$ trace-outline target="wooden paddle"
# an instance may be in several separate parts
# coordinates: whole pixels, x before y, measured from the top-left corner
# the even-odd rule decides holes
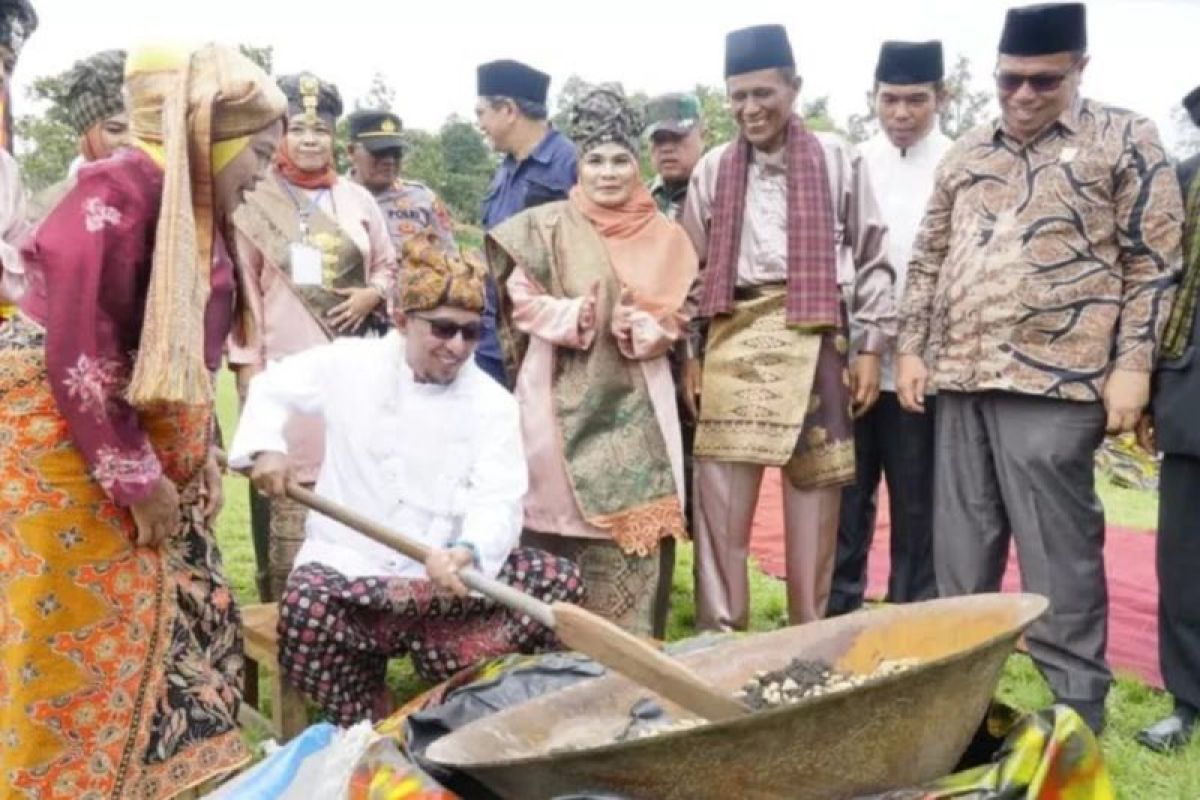
[[[468,567],[457,574],[466,586],[506,606],[522,613],[553,630],[566,646],[587,655],[694,714],[715,721],[737,718],[751,713],[745,705],[708,684],[688,668],[649,644],[605,619],[573,604],[560,602],[547,604]],[[290,498],[420,563],[424,563],[431,551],[427,546],[389,529],[290,481],[286,490]]]

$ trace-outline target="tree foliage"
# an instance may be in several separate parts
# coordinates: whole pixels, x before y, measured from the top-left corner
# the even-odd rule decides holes
[[[491,179],[495,164],[487,144],[473,123],[451,115],[440,129],[438,136],[444,169],[440,193],[441,197],[458,219],[471,222],[478,222],[481,204]]]
[[[14,122],[14,131],[17,143],[17,158],[27,190],[36,193],[63,179],[71,162],[79,153],[77,135],[67,122],[66,110],[61,103],[65,88],[63,75],[37,77],[27,89],[26,97],[35,108],[44,108],[46,112],[19,115]]]
[[[991,92],[972,90],[973,77],[969,58],[960,54],[946,79],[947,103],[941,115],[941,129],[951,139],[957,139],[973,128],[985,122],[994,99]]]
[[[77,135],[70,127],[47,116],[35,115],[22,115],[15,120],[14,129],[17,142],[17,159],[25,186],[32,193],[37,193],[63,179],[71,162],[79,153]]]
[[[375,110],[392,109],[396,100],[397,92],[383,73],[376,71],[372,77],[367,93],[355,100],[355,110]]]

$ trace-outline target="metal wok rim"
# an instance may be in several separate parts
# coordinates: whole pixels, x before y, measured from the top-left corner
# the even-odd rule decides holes
[[[475,761],[444,761],[430,755],[442,740],[435,741],[421,756],[436,764],[465,771],[514,767],[569,757],[609,753],[652,742],[669,741],[711,731],[736,731],[761,720],[793,713],[798,710],[844,699],[844,692],[834,692],[767,709],[756,711],[737,719],[705,723],[689,728],[669,731],[642,739],[607,743],[594,746],[529,755],[503,760]],[[1048,609],[1049,601],[1042,595],[1024,592],[1015,593],[997,592],[969,596],[975,598],[994,597],[1017,598],[1021,622],[1008,632],[994,635],[971,646],[921,663],[922,669],[953,665],[1008,638],[1016,639]],[[874,688],[907,679],[912,673],[907,671],[870,679],[857,689]],[[447,738],[493,717],[489,716],[475,721],[441,738]],[[592,680],[601,680],[609,676],[620,676],[610,669],[607,673]],[[541,697],[576,688],[569,686]],[[963,598],[938,598],[930,602]],[[642,687],[650,696],[662,700],[648,690]],[[770,634],[775,631],[760,631],[755,633]],[[752,634],[741,634],[735,641]],[[519,708],[523,703],[511,708]]]

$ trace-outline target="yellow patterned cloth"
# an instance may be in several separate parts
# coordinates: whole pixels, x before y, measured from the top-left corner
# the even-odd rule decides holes
[[[134,547],[134,523],[128,510],[113,504],[89,472],[50,391],[39,334],[19,319],[0,326],[0,593],[0,797],[51,800],[89,798],[164,800],[245,763],[250,758],[235,721],[241,698],[242,651],[239,614],[225,579],[213,534],[202,513],[197,480],[209,447],[209,408],[201,407],[144,413],[142,423],[166,474],[180,487],[180,522],[174,534],[158,547]]]
[[[1096,737],[1077,713],[1064,705],[1020,717],[1005,739],[1004,744],[991,763],[945,777],[919,789],[900,790],[879,795],[876,800],[1042,800],[1115,800],[1116,796]]]
[[[820,334],[806,333],[787,326],[785,318],[786,290],[783,286],[737,304],[732,314],[714,318],[711,324],[704,363],[700,415],[695,438],[694,457],[722,461],[782,466],[791,459],[809,409],[821,342]]]

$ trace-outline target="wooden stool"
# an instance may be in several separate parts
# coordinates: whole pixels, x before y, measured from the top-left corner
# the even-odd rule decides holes
[[[288,741],[306,728],[308,723],[304,694],[292,686],[281,673],[278,666],[277,603],[244,606],[241,608],[245,656],[243,716],[272,732],[280,743]],[[258,680],[260,666],[271,673],[272,721],[266,720],[258,710]]]

